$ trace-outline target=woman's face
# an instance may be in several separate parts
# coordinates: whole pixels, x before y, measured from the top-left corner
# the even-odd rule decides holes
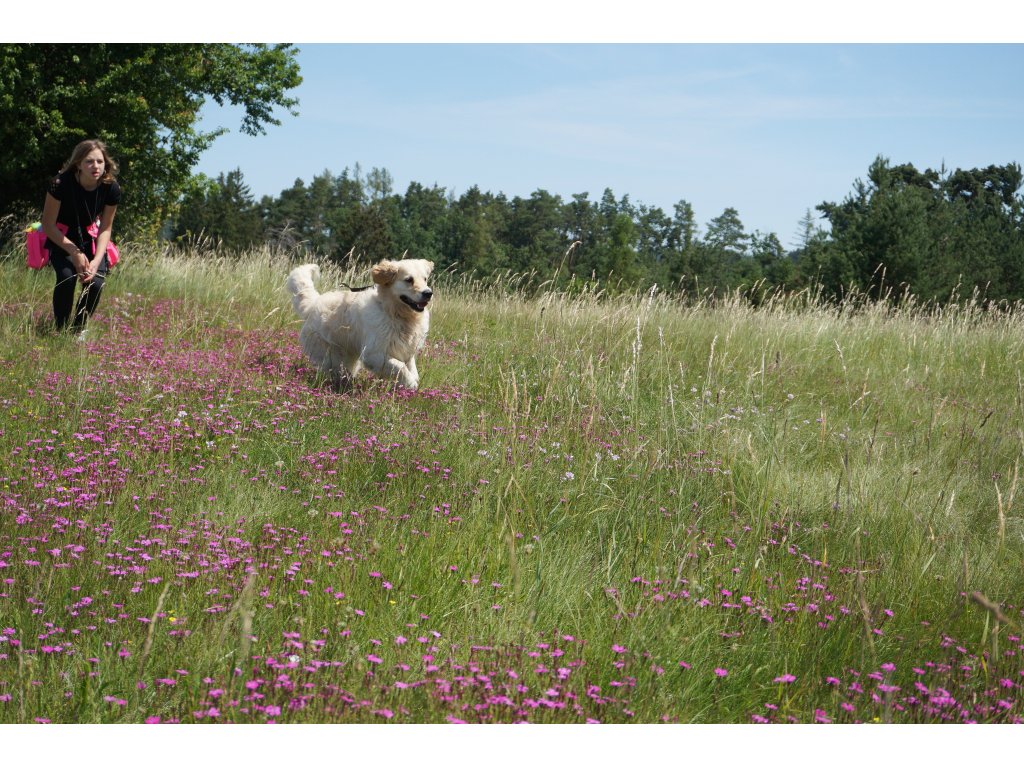
[[[103,152],[98,148],[93,150],[83,158],[79,165],[79,182],[90,188],[98,184],[104,173],[105,169],[105,162]]]

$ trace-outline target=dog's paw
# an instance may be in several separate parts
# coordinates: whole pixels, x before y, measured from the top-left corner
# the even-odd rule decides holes
[[[397,379],[396,384],[405,389],[413,391],[417,390],[419,385],[419,379],[418,375],[414,375],[408,371],[404,371]]]

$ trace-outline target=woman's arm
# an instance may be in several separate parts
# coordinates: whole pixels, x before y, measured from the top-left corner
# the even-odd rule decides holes
[[[116,213],[116,206],[112,205],[108,205],[104,207],[100,223],[99,232],[96,240],[95,249],[95,255],[88,266],[88,280],[97,272],[102,262],[112,235],[112,225],[114,217]]]
[[[55,243],[69,255],[77,273],[81,276],[86,272],[89,266],[88,258],[79,248],[76,244],[57,228],[57,217],[62,203],[47,192],[45,199],[41,223],[43,231],[49,240]]]

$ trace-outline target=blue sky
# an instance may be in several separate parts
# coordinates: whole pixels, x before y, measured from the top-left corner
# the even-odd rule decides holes
[[[524,197],[541,188],[566,199],[584,191],[597,200],[605,189],[670,213],[678,200],[689,200],[702,227],[729,206],[737,209],[747,231],[775,232],[788,247],[806,210],[823,201],[841,201],[878,154],[923,168],[982,166],[1024,161],[1024,45],[852,44],[319,44],[299,45],[303,85],[293,93],[300,100],[298,118],[279,113],[283,123],[257,138],[238,133],[238,112],[214,106],[205,113],[204,125],[230,128],[203,157],[197,170],[211,176],[239,168],[255,196],[275,196],[298,180],[355,167],[388,169],[400,194],[411,181],[443,187],[457,195],[475,185],[486,191]]]

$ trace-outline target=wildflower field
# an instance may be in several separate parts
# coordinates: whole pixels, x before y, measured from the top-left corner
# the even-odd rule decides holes
[[[975,301],[943,309],[862,301],[831,308],[807,294],[760,304],[658,293],[607,297],[591,285],[565,292],[528,290],[509,276],[480,281],[440,275],[419,392],[395,391],[367,378],[346,394],[331,392],[303,360],[284,284],[286,257],[256,251],[238,260],[128,251],[83,339],[56,335],[47,329],[52,272],[31,273],[13,256],[0,263],[0,500],[0,723],[1016,723],[1024,719],[1024,510],[1016,498],[1024,437],[1024,314],[1016,308],[983,311]],[[324,269],[326,287],[365,277]]]

